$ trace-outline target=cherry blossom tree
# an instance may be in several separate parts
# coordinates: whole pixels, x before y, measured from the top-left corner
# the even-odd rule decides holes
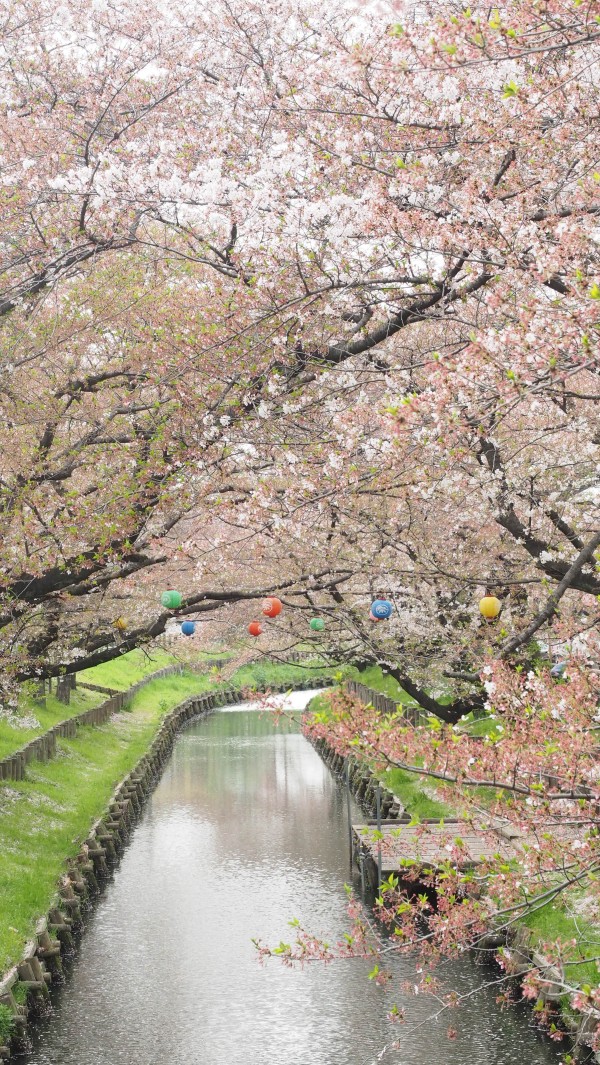
[[[380,909],[402,933],[398,949],[422,948],[426,963],[478,941],[487,925],[482,886],[504,925],[559,897],[597,901],[597,706],[598,612],[599,196],[598,131],[599,0],[509,0],[499,7],[442,0],[368,5],[263,2],[150,5],[10,0],[0,16],[1,400],[5,437],[0,464],[2,689],[27,677],[55,675],[108,659],[161,633],[172,613],[158,605],[161,588],[181,588],[185,598],[175,617],[242,618],[242,605],[277,591],[285,607],[259,645],[284,650],[309,640],[337,660],[383,665],[430,717],[417,728],[401,717],[387,721],[338,694],[327,716],[307,726],[346,753],[359,751],[381,771],[392,764],[433,781],[460,812],[484,828],[496,817],[515,827],[526,843],[513,862],[483,866],[479,882],[460,873],[460,842],[451,841],[444,882],[430,874],[439,904],[423,935],[418,904],[388,884]],[[556,940],[544,946],[573,1002],[598,1007],[597,991],[576,986],[580,956],[573,944]],[[542,644],[571,648],[564,683],[555,681],[538,655]],[[478,599],[488,591],[502,600],[502,614],[488,626],[478,614]],[[368,603],[381,594],[395,605],[389,623],[369,622]],[[354,950],[367,949],[362,916],[356,911]],[[474,736],[473,710],[488,717],[485,738]],[[327,623],[322,634],[311,637],[307,622],[317,612]],[[528,993],[538,994],[545,976],[531,972]],[[311,954],[301,937],[296,956]]]
[[[166,19],[158,8],[140,26],[135,10],[89,7],[83,33],[81,8],[13,5],[7,12],[3,47],[6,96],[3,137],[13,148],[3,177],[9,238],[4,247],[6,365],[19,387],[8,403],[6,421],[19,426],[5,481],[11,524],[6,581],[11,626],[25,601],[38,619],[23,653],[23,674],[58,641],[60,604],[164,562],[164,537],[186,513],[197,513],[226,486],[243,521],[262,524],[227,483],[232,449],[254,447],[260,460],[244,462],[245,489],[271,507],[275,479],[298,514],[296,480],[308,515],[318,453],[281,488],[285,435],[327,433],[327,469],[359,450],[377,466],[368,488],[388,530],[356,510],[360,549],[354,551],[371,588],[399,566],[422,630],[447,614],[444,636],[465,613],[465,591],[489,584],[521,593],[529,581],[550,580],[546,596],[531,597],[531,627],[549,620],[570,588],[595,597],[593,509],[581,494],[594,489],[594,431],[586,411],[597,403],[596,307],[597,177],[594,169],[595,5],[513,5],[492,14],[445,5],[408,7],[391,20],[380,12],[248,6],[203,13],[184,3]],[[458,683],[477,686],[477,671],[453,632],[433,641]],[[567,500],[558,486],[561,452],[577,456]],[[27,412],[31,386],[52,417],[41,424]],[[97,655],[119,650],[103,633],[93,634]],[[386,570],[371,569],[379,539],[385,540]],[[156,616],[134,630],[137,638],[161,628]],[[450,542],[462,572],[443,569]],[[350,611],[365,588],[347,588]],[[225,550],[215,553],[217,571],[225,572]],[[277,531],[282,544],[288,531],[284,514]],[[305,543],[306,572],[316,568]]]

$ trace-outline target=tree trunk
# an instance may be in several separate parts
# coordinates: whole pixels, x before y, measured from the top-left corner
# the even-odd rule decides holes
[[[56,696],[58,700],[66,705],[70,704],[71,685],[69,676],[57,678]]]

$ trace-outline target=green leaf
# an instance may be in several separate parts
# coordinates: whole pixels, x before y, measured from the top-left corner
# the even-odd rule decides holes
[[[277,948],[273,948],[273,954],[280,955],[291,951],[291,945],[284,943],[282,940]]]
[[[519,89],[514,81],[510,81],[505,84],[502,96],[503,99],[506,99],[514,97],[519,93]]]

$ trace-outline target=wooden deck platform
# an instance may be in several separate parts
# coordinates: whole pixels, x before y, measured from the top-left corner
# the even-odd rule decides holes
[[[414,871],[415,865],[425,870],[439,868],[450,859],[461,869],[466,869],[499,854],[506,862],[515,856],[515,850],[508,841],[493,831],[479,830],[470,823],[452,819],[437,820],[431,819],[412,826],[407,820],[381,821],[380,828],[382,839],[372,837],[379,830],[376,821],[352,825],[353,855],[355,863],[365,871],[370,882],[376,884],[378,865],[381,861],[381,875],[385,880],[392,873],[398,875],[410,868]],[[460,855],[456,861],[455,846],[460,839]]]

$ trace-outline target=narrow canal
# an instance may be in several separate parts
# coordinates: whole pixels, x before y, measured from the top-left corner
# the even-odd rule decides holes
[[[401,981],[414,981],[414,963],[409,959],[395,961],[396,994],[380,989],[367,979],[368,964],[354,961],[293,971],[274,961],[261,968],[251,941],[256,936],[273,945],[294,935],[287,922],[297,917],[309,928],[335,938],[346,928],[343,883],[349,879],[346,796],[294,724],[240,705],[191,726],[178,738],[174,753],[115,874],[90,920],[68,979],[56,998],[54,1013],[41,1030],[26,1065],[373,1065],[382,1046],[397,1037],[402,1045],[383,1059],[393,1065],[549,1065],[560,1060],[556,1048],[533,1030],[531,1013],[523,1009],[500,1010],[493,989],[472,999],[459,1011],[430,1022],[436,1003],[424,995],[406,999],[411,1023],[393,1027],[385,1016],[395,999],[402,1006]],[[447,985],[465,992],[481,983],[483,971],[466,958],[439,971]],[[302,708],[311,693],[297,693],[293,706]],[[449,1042],[446,1029],[454,1024],[459,1037]]]

